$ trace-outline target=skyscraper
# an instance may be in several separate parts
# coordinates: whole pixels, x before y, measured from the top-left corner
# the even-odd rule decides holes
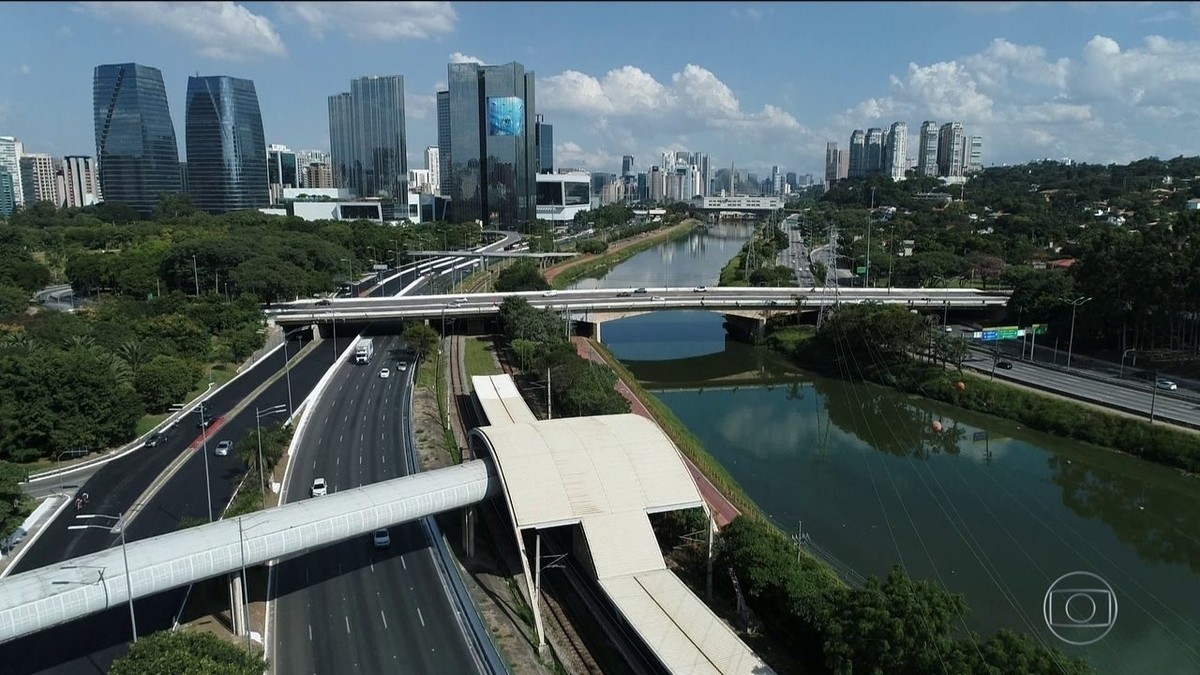
[[[62,206],[69,208],[80,208],[95,204],[102,200],[98,174],[95,161],[92,157],[84,156],[66,156],[62,162],[63,188],[60,198]]]
[[[853,130],[850,141],[848,178],[860,178],[865,177],[867,169],[866,160],[866,134],[862,129]]]
[[[427,146],[424,154],[425,170],[429,171],[430,177],[430,184],[433,194],[440,195],[440,178],[441,170],[439,152],[438,146]]]
[[[825,160],[825,164],[824,181],[827,186],[835,182],[839,179],[839,158],[840,154],[836,142],[827,142]]]
[[[923,177],[932,177],[938,174],[938,127],[936,121],[926,121],[921,124],[917,164],[917,175]]]
[[[403,76],[365,76],[351,80],[351,92],[330,96],[328,100],[332,160],[334,167],[335,180],[340,180],[339,187],[348,187],[360,197],[383,197],[407,204],[407,179],[408,175]]]
[[[188,79],[186,102],[186,132],[188,192],[197,208],[210,213],[219,213],[261,207],[270,204],[267,153],[261,115],[254,84],[251,80],[224,76],[193,76]]]
[[[538,172],[543,173],[554,173],[553,148],[553,125],[545,123],[541,114],[537,114],[535,131],[538,160]]]
[[[24,205],[24,193],[20,168],[20,159],[22,152],[22,144],[13,137],[9,136],[0,136],[0,171],[6,172],[10,178],[12,193],[11,197],[15,206]]]
[[[628,176],[633,175],[634,165],[634,158],[630,155],[624,155],[622,158],[622,176]]]
[[[874,174],[880,172],[884,167],[884,153],[883,149],[884,139],[883,133],[881,128],[869,128],[866,133],[865,148],[864,173],[868,175]]]
[[[301,188],[301,177],[302,173],[297,154],[285,146],[273,144],[268,147],[267,153],[268,171],[268,179],[271,203],[275,204],[281,201],[284,188]]]
[[[162,194],[178,194],[181,190],[178,150],[161,73],[158,69],[134,63],[99,65],[94,70],[93,93],[94,127],[101,186],[105,201],[124,204],[145,215],[153,213]]]
[[[884,171],[890,176],[893,181],[900,181],[905,179],[905,173],[907,165],[907,124],[903,122],[895,122],[890,126],[887,136]]]
[[[981,136],[970,136],[964,147],[964,151],[966,155],[964,161],[964,173],[975,173],[983,170],[982,155],[982,149],[983,141]]]
[[[15,210],[17,206],[15,187],[13,177],[8,171],[6,167],[0,166],[0,216],[10,216]]]
[[[60,204],[56,182],[56,168],[54,159],[49,154],[23,154],[19,161],[22,185],[24,193],[24,203],[27,207],[42,201],[50,202],[56,206]]]
[[[449,91],[438,91],[437,96],[437,125],[439,160],[439,184],[442,196],[447,196],[449,192],[450,178],[450,146],[451,142],[450,125]]]
[[[538,163],[535,128],[536,108],[534,73],[515,61],[504,65],[482,65],[475,63],[454,63],[448,65],[449,130],[451,167],[448,193],[451,199],[451,220],[458,222],[480,221],[487,227],[525,231],[536,221],[536,174]]]
[[[950,122],[942,125],[939,132],[937,157],[938,167],[938,175],[944,177],[963,177],[963,162],[965,138],[962,124],[958,122]]]

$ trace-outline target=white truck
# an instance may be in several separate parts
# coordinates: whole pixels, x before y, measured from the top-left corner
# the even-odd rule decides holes
[[[354,356],[356,364],[365,364],[369,362],[373,355],[373,338],[361,338],[355,346]]]

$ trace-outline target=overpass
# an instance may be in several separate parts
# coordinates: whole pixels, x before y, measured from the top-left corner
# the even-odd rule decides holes
[[[793,288],[720,287],[701,291],[690,288],[650,288],[638,293],[633,289],[603,289],[535,292],[487,293],[459,295],[430,295],[378,298],[336,299],[322,305],[312,300],[283,303],[265,311],[275,322],[285,327],[315,323],[327,325],[336,321],[358,323],[420,319],[485,318],[497,315],[502,302],[509,297],[523,297],[534,307],[551,309],[570,314],[573,319],[596,324],[651,312],[672,310],[711,311],[761,322],[779,314],[818,310],[822,306],[869,303],[898,304],[914,310],[938,311],[955,310],[981,310],[1002,307],[1008,302],[1008,295],[1001,292],[985,292],[974,289],[884,288],[841,289],[835,294],[819,287]]]

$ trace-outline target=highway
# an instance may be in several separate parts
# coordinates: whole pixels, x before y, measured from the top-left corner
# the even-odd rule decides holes
[[[1142,386],[1134,388],[1128,383],[1105,382],[1093,377],[1078,375],[1042,365],[1011,359],[1012,369],[995,368],[995,378],[1028,385],[1036,388],[1059,393],[1068,397],[1112,407],[1148,417],[1153,399],[1155,419],[1172,421],[1200,429],[1200,405],[1193,401],[1187,401],[1162,395]],[[993,358],[991,351],[973,346],[964,366],[989,374],[992,372]],[[1002,355],[1000,360],[1009,360]]]
[[[282,675],[360,673],[466,673],[478,671],[434,561],[426,533],[420,522],[390,528],[391,548],[377,551],[370,538],[348,541],[281,562],[275,572],[271,658],[274,672]],[[330,493],[408,474],[408,399],[415,368],[399,371],[403,358],[398,336],[375,337],[375,358],[367,365],[341,364],[322,397],[307,414],[314,415],[296,450],[286,488],[286,502],[308,499],[314,477],[325,477]],[[393,372],[389,379],[379,378],[379,370],[386,366]]]
[[[127,607],[119,607],[0,646],[0,659],[5,675],[52,673],[56,675],[98,675],[106,672],[112,661],[125,653],[131,635]],[[235,380],[211,398],[214,413],[227,416],[210,440],[208,448],[209,471],[214,517],[219,517],[244,469],[235,452],[223,458],[212,455],[215,442],[227,438],[236,442],[255,426],[254,409],[287,403],[287,378],[278,378],[236,416],[227,415],[233,407],[280,369],[283,359],[282,351],[260,361],[250,372]],[[84,513],[116,514],[130,509],[156,478],[199,437],[194,414],[183,420],[167,441],[154,448],[144,448],[105,465],[79,489],[90,493],[90,502]],[[184,519],[207,520],[207,501],[204,491],[204,456],[198,449],[140,509],[126,531],[127,540],[136,540],[175,530]],[[13,574],[120,544],[119,535],[100,529],[69,531],[65,528],[74,521],[75,511],[69,507],[50,523],[12,570]],[[298,407],[333,361],[332,343],[325,341],[293,364],[290,376],[294,404]],[[179,589],[134,602],[140,635],[170,627],[187,589]],[[289,344],[289,357],[301,351],[298,339]],[[282,416],[262,422],[282,421]]]
[[[812,269],[807,247],[804,240],[803,232],[796,228],[800,217],[793,215],[785,219],[782,224],[782,230],[788,238],[789,243],[788,247],[781,251],[778,256],[777,265],[794,268],[797,284],[801,287],[812,287],[817,285]]]

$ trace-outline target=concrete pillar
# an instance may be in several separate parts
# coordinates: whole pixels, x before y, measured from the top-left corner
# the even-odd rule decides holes
[[[245,635],[247,630],[247,619],[246,615],[247,609],[240,575],[238,572],[230,573],[231,618],[233,633],[236,635]]]

